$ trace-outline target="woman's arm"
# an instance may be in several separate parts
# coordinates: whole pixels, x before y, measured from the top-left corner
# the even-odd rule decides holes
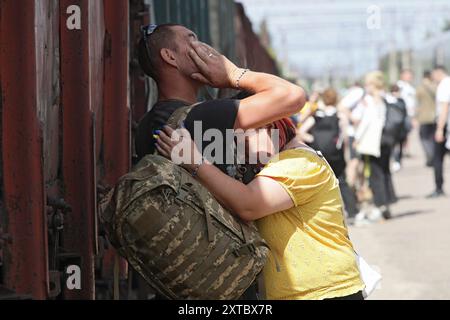
[[[216,167],[206,161],[196,164],[182,164],[191,173],[195,173],[196,178],[209,190],[220,203],[242,219],[246,221],[253,221],[275,213],[281,211],[286,210],[294,206],[292,199],[284,188],[277,182],[271,178],[263,177],[258,177],[252,181],[248,186],[226,175]],[[173,151],[175,147],[183,152],[189,152],[192,154],[191,159],[202,158],[187,130],[183,130],[181,141],[175,141],[171,139],[174,130],[166,126],[163,131],[159,133],[157,148],[162,155],[177,162],[177,155]]]
[[[306,99],[306,93],[302,88],[276,76],[264,73],[254,72],[239,68],[228,59],[213,48],[201,42],[192,42],[192,49],[189,53],[191,58],[200,71],[191,75],[193,79],[216,88],[223,88],[242,89],[255,94],[241,101],[235,125],[235,129],[241,129],[260,128],[272,122],[292,115],[300,111],[304,106]]]
[[[197,174],[197,178],[217,199],[221,203],[245,221],[253,221],[278,212],[289,209],[294,206],[293,202],[289,195],[281,185],[273,179],[265,177],[258,177],[252,181],[248,186],[226,175],[216,167],[208,163],[205,163],[200,166]]]
[[[305,93],[302,88],[275,76],[268,74],[249,71],[243,76],[240,87],[255,94],[241,101],[235,125],[235,129],[244,129],[259,128],[273,122],[297,113],[305,106]]]

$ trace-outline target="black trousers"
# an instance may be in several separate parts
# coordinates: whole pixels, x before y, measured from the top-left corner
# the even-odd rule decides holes
[[[357,200],[356,196],[354,192],[349,186],[347,182],[346,171],[346,163],[343,152],[342,155],[339,159],[327,159],[335,174],[339,181],[339,186],[341,191],[342,199],[344,203],[345,208],[350,218],[354,218],[359,211],[358,209]]]
[[[381,154],[379,158],[371,156],[369,157],[370,161],[370,166],[371,172],[369,180],[369,184],[373,194],[373,200],[376,207],[386,206],[395,203],[397,199],[393,184],[392,179],[390,168],[390,160],[392,152],[392,148],[388,146],[381,146]]]
[[[420,137],[423,148],[426,156],[427,164],[428,165],[433,165],[434,156],[435,150],[435,138],[434,140],[436,129],[436,124],[432,123],[434,124],[424,124],[420,126]]]
[[[434,163],[433,161],[434,167],[436,190],[439,191],[443,190],[444,179],[443,174],[444,159],[445,155],[448,151],[445,146],[447,142],[439,143],[435,142],[434,147]]]
[[[349,218],[354,218],[357,214],[359,212],[357,200],[355,193],[350,187],[347,182],[345,170],[344,170],[338,178],[342,197],[344,204],[346,212],[347,211]]]
[[[398,143],[394,149],[394,160],[399,163],[401,164],[403,159],[404,151],[404,146],[406,142],[406,139],[404,139]]]
[[[329,301],[336,300],[365,300],[362,292],[361,291],[357,293],[355,293],[355,294],[343,297],[334,298],[328,299],[324,299]]]
[[[240,300],[257,301],[262,299],[259,298],[258,291],[258,290],[256,282],[250,286],[239,299]],[[159,300],[163,301],[165,300],[169,300],[169,299],[159,294],[155,294],[155,296],[154,300]]]
[[[239,299],[240,300],[256,301],[261,300],[259,297],[258,293],[258,289],[257,282],[256,280],[244,293]]]

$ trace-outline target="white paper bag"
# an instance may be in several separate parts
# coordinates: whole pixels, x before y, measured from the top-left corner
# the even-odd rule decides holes
[[[369,265],[363,258],[358,255],[357,256],[357,261],[361,276],[362,279],[366,287],[363,292],[363,294],[364,298],[368,298],[378,286],[382,279],[382,276],[371,267]]]
[[[381,154],[381,148],[380,146],[383,128],[383,124],[380,120],[374,119],[371,124],[366,127],[359,139],[357,143],[356,148],[357,152],[362,155],[368,155],[373,156],[379,158]]]

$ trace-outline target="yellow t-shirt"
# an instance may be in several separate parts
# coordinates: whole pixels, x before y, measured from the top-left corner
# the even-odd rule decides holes
[[[348,235],[348,231],[344,221],[343,204],[339,187],[339,183],[332,170],[326,161],[313,153],[302,149],[283,151],[277,160],[271,161],[262,171],[259,176],[269,177],[279,182],[287,191],[295,204],[294,208],[268,216],[256,222],[262,236],[270,246],[271,252],[264,271],[264,276],[267,300],[317,300],[348,296],[363,290],[365,286],[361,279],[354,250]],[[278,262],[280,269],[276,267]]]

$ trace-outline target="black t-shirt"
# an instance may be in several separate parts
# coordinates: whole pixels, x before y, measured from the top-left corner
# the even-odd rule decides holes
[[[182,101],[174,100],[169,100],[165,101],[157,102],[150,111],[146,113],[139,123],[135,138],[135,145],[137,157],[137,161],[139,161],[145,156],[149,154],[154,154],[156,141],[153,136],[155,130],[161,129],[167,122],[173,112],[179,108],[189,105],[189,104]]]
[[[223,150],[224,158],[232,146],[226,144],[226,129],[233,129],[237,115],[240,101],[235,99],[218,99],[204,102],[197,105],[190,111],[185,121],[185,127],[194,138],[194,122],[201,122],[202,137],[208,129],[216,129],[220,131],[223,137]],[[155,146],[154,131],[162,128],[166,124],[172,113],[178,109],[189,105],[188,103],[177,100],[161,101],[155,104],[151,111],[146,114],[140,122],[137,131],[135,139],[136,152],[138,157],[138,161],[142,159],[146,155],[155,153]],[[227,174],[227,165],[216,164],[218,168]],[[215,142],[213,141],[203,141],[203,151],[209,144]],[[223,159],[225,163],[227,159]]]

